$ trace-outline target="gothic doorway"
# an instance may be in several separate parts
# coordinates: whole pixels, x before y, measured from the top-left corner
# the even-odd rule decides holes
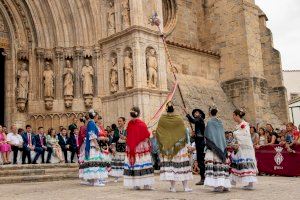
[[[5,121],[5,56],[4,49],[2,48],[0,48],[0,125],[4,125]]]

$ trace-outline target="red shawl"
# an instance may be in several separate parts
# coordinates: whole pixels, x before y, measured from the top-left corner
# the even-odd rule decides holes
[[[80,129],[78,137],[79,148],[80,148],[84,141],[84,139],[86,135],[86,126],[81,126]]]
[[[127,128],[127,154],[129,157],[129,161],[131,165],[134,165],[135,161],[136,149],[137,146],[146,139],[150,137],[150,133],[146,125],[142,120],[138,119],[134,119],[129,122]]]

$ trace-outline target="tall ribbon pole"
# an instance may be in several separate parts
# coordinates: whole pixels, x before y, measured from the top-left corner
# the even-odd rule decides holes
[[[167,55],[168,61],[171,67],[171,71],[173,75],[174,79],[174,80],[178,82],[177,87],[184,107],[185,110],[186,108],[186,106],[181,89],[175,72],[176,71],[178,72],[177,68],[173,65],[173,62],[172,62],[170,53],[168,49],[166,41],[166,37],[164,35],[160,26],[161,22],[158,16],[157,12],[155,12],[149,20],[150,24],[153,26],[157,26],[158,29],[162,39],[164,46],[165,51]],[[193,130],[193,128],[191,123],[189,122],[192,132]]]

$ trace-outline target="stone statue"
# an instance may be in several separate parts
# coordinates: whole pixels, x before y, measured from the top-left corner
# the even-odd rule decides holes
[[[27,70],[26,69],[27,66],[26,63],[24,63],[20,66],[22,67],[17,71],[17,107],[18,111],[23,112],[25,111],[26,103],[28,98],[29,80],[29,74]]]
[[[129,27],[130,25],[130,11],[129,0],[122,0],[121,7],[122,23],[122,28],[123,30]]]
[[[24,63],[20,66],[22,67],[17,71],[17,98],[23,99],[27,99],[28,95],[29,81],[29,74],[27,70],[26,69],[27,66],[26,63]]]
[[[89,59],[85,59],[85,64],[82,69],[81,76],[82,76],[83,88],[83,95],[93,95],[93,83],[94,71],[93,67],[89,65]]]
[[[112,93],[113,93],[117,92],[118,88],[118,73],[117,62],[117,58],[113,57],[111,60],[112,68],[111,66],[110,75],[110,81],[111,89],[110,89]]]
[[[125,88],[127,88],[128,89],[133,87],[133,62],[131,57],[131,53],[128,49],[125,53],[124,62],[125,79]]]
[[[65,106],[66,108],[70,108],[72,105],[74,94],[74,69],[72,68],[70,60],[67,60],[66,63],[66,68],[65,66],[63,74],[64,86],[64,98]]]
[[[158,87],[157,86],[157,75],[158,65],[157,61],[156,54],[155,50],[153,48],[149,50],[146,62],[146,64],[149,74],[148,79],[148,83],[149,87],[154,88]]]
[[[44,97],[46,98],[50,98],[48,97],[53,98],[54,96],[54,74],[52,70],[51,69],[50,64],[51,63],[47,62],[45,64],[45,69],[43,73],[44,85]]]
[[[70,60],[67,60],[66,63],[66,68],[65,66],[63,75],[64,85],[64,96],[72,96],[75,94],[73,93],[74,87],[74,69],[72,68]]]
[[[114,34],[116,32],[115,19],[115,15],[114,0],[110,0],[109,3],[108,13],[107,24],[108,36]]]

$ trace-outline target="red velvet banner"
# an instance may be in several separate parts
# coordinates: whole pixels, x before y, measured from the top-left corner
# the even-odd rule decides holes
[[[287,152],[286,148],[283,147],[278,145],[268,145],[270,146],[265,146],[261,147],[258,149],[256,149],[256,156],[258,168],[259,172],[268,174],[284,176],[300,176],[300,145],[294,146],[291,148],[297,152],[295,153],[291,153]]]

